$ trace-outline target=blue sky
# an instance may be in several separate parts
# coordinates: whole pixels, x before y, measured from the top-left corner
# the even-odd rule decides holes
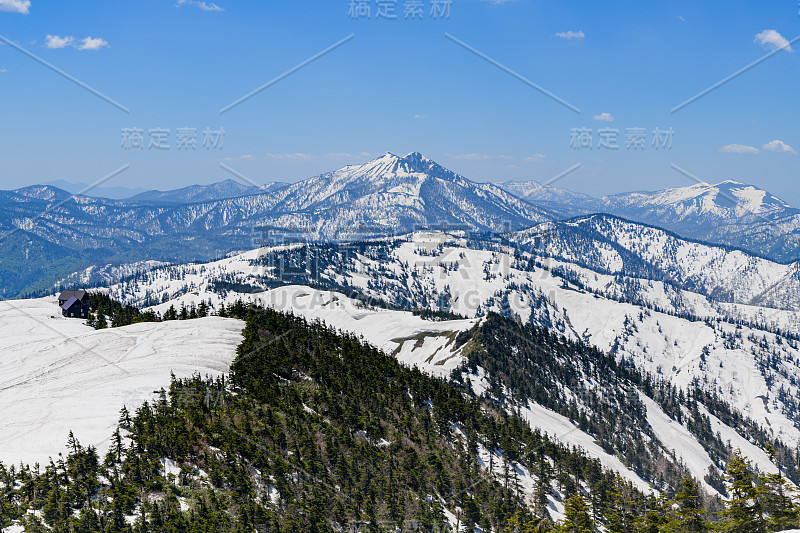
[[[670,168],[672,163],[709,182],[734,179],[762,187],[800,206],[800,98],[800,40],[673,114],[674,107],[800,35],[798,0],[762,2],[504,1],[452,0],[449,17],[431,15],[432,0],[422,0],[423,18],[405,19],[406,0],[392,1],[397,19],[377,18],[380,0],[370,0],[370,17],[350,17],[350,1],[140,0],[136,2],[0,0],[0,35],[130,110],[126,113],[11,46],[0,45],[0,99],[4,126],[0,130],[0,189],[56,180],[91,183],[126,164],[131,166],[105,185],[167,189],[233,177],[220,163],[255,182],[295,181],[390,151],[400,155],[417,150],[475,181],[548,180],[576,164],[582,165],[555,185],[595,195],[693,184],[692,180]],[[352,39],[223,114],[219,110],[350,35]],[[580,110],[579,114],[450,39],[446,33]],[[126,150],[122,147],[123,128],[141,128],[146,148]],[[195,128],[197,149],[177,150],[177,129]],[[573,129],[591,129],[592,150],[571,147]],[[626,134],[636,127],[646,132],[645,149],[626,150]],[[148,148],[151,129],[170,129],[166,150]],[[670,150],[652,147],[653,129],[674,131]],[[597,148],[601,128],[616,130],[618,150]],[[222,149],[203,147],[204,130],[225,131]]]

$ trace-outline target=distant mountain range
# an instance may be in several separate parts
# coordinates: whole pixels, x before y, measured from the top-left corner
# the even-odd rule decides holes
[[[652,192],[634,192],[598,198],[528,182],[508,182],[498,185],[472,182],[416,152],[402,157],[389,153],[361,165],[352,165],[293,184],[273,183],[261,188],[228,180],[209,185],[196,185],[170,191],[146,191],[121,200],[77,195],[53,186],[43,184],[0,193],[0,291],[6,297],[50,287],[55,280],[93,265],[103,267],[149,261],[175,262],[206,260],[258,246],[268,231],[270,243],[281,239],[318,241],[361,240],[379,236],[404,234],[420,228],[463,228],[478,232],[508,232],[588,214],[602,212],[665,228],[688,238],[736,247],[774,260],[788,262],[797,258],[800,235],[800,210],[755,187],[729,181],[716,185],[702,185]]]
[[[272,192],[287,187],[288,183],[276,182],[270,183],[263,186],[245,185],[230,179],[208,185],[194,185],[168,191],[150,190],[125,198],[129,202],[144,204],[180,204],[210,202],[232,198],[257,195]]]
[[[118,200],[124,200],[140,203],[165,203],[169,204],[192,203],[253,195],[280,189],[288,185],[288,183],[274,182],[261,186],[243,184],[231,179],[228,179],[208,185],[194,185],[167,191],[145,189],[140,187],[136,188],[109,186],[102,185],[95,187],[85,183],[74,183],[63,180],[56,180],[42,184],[63,190],[71,194],[77,194],[89,197]]]
[[[91,265],[116,264],[150,260],[179,261],[214,258],[232,251],[254,248],[265,227],[289,234],[291,239],[329,240],[372,237],[377,234],[403,234],[423,226],[466,226],[481,231],[518,230],[553,218],[552,214],[520,199],[495,185],[476,183],[454,173],[416,152],[403,157],[388,154],[362,165],[353,165],[288,186],[273,184],[264,190],[227,181],[209,186],[195,186],[167,192],[146,192],[124,200],[77,196],[56,187],[36,185],[12,191],[0,191],[0,276],[5,297],[48,287],[58,278]]]
[[[631,192],[595,198],[587,195],[557,188],[545,187],[535,182],[504,182],[501,187],[533,204],[548,210],[563,218],[593,213],[608,213],[632,220],[659,226],[690,238],[740,248],[777,261],[794,261],[800,256],[800,210],[762,189],[728,179],[716,185],[701,184],[658,191]]]
[[[64,180],[54,180],[41,184],[58,188],[73,194],[81,194],[89,196],[113,199],[124,199],[142,193],[147,192],[147,189],[139,187],[131,188],[133,187],[106,185],[92,186],[91,184],[79,182],[75,183]]]

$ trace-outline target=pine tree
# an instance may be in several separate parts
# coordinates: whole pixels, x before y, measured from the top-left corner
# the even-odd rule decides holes
[[[691,477],[684,475],[681,481],[680,488],[676,495],[665,525],[662,530],[666,533],[678,533],[682,532],[693,533],[704,533],[710,531],[710,525],[703,517],[705,512],[699,486]]]
[[[763,490],[764,510],[766,514],[769,528],[773,531],[780,531],[797,528],[800,523],[798,508],[793,499],[793,494],[796,490],[784,477],[782,473],[779,471],[773,474],[765,473],[760,476],[760,482]],[[771,460],[775,464],[775,450],[769,443],[766,448]]]
[[[723,519],[720,524],[720,530],[733,533],[766,533],[766,521],[764,516],[763,493],[761,489],[757,484],[757,478],[753,471],[751,461],[742,456],[741,451],[736,449],[729,460],[726,472],[726,478],[729,484],[730,499],[725,508],[721,513]]]
[[[163,320],[166,321],[173,320],[177,320],[178,316],[177,312],[175,309],[174,305],[170,305],[169,309],[164,313]]]
[[[670,520],[667,515],[670,509],[668,500],[664,496],[656,497],[651,494],[648,499],[644,513],[636,519],[636,533],[671,533],[669,526]]]
[[[548,498],[552,492],[550,468],[550,465],[544,455],[543,451],[540,446],[536,455],[536,482],[534,490],[534,510],[537,516],[541,518],[550,517],[547,508]]]
[[[634,529],[634,525],[637,511],[634,499],[633,489],[625,484],[621,478],[617,477],[614,488],[608,493],[608,503],[605,510],[606,528],[610,533],[632,533]]]
[[[565,519],[559,523],[557,530],[560,533],[590,533],[594,532],[594,523],[591,517],[589,508],[584,498],[578,492],[568,499],[565,504]]]

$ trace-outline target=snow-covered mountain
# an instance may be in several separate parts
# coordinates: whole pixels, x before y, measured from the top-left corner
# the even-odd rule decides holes
[[[223,181],[207,185],[194,185],[168,191],[150,190],[128,197],[127,201],[146,204],[160,203],[165,204],[181,204],[207,202],[266,193],[276,191],[289,185],[281,182],[272,182],[260,187],[252,185],[248,185],[228,179]]]
[[[680,188],[669,188],[661,191],[645,192],[633,192],[608,196],[601,199],[603,203],[614,208],[632,211],[649,210],[669,221],[683,222],[690,221],[693,217],[716,218],[721,220],[754,215],[762,216],[796,214],[797,210],[782,200],[759,188],[731,180],[727,180],[714,185],[702,183]]]
[[[598,199],[585,194],[538,183],[534,181],[516,181],[510,180],[499,184],[503,189],[533,204],[544,208],[564,219],[579,215],[598,212]]]
[[[507,182],[501,185],[507,190],[534,204],[560,214],[564,218],[592,213],[607,213],[667,229],[689,238],[736,247],[779,261],[790,261],[800,258],[800,210],[761,188],[731,180],[727,180],[714,185],[701,184],[655,191],[630,192],[596,198],[559,189],[543,188],[536,182]]]
[[[420,154],[414,152],[404,157],[388,154],[366,164],[349,166],[276,190],[244,196],[217,198],[243,192],[241,186],[228,182],[205,188],[189,188],[160,195],[154,193],[136,200],[112,200],[74,195],[51,186],[33,186],[0,194],[0,277],[5,295],[46,287],[59,277],[89,265],[151,260],[180,261],[215,258],[231,251],[251,248],[260,228],[279,228],[279,233],[290,234],[292,239],[327,240],[368,238],[377,234],[402,234],[424,226],[458,225],[480,231],[518,230],[552,218],[550,214],[515,197],[495,185],[475,183],[444,168]]]
[[[590,345],[685,393],[704,396],[695,415],[669,407],[669,397],[649,391],[641,398],[641,409],[662,448],[684,462],[695,476],[717,487],[726,444],[743,449],[763,468],[772,468],[762,446],[771,438],[793,450],[800,442],[800,391],[795,376],[800,372],[799,311],[716,300],[730,280],[734,296],[746,298],[762,290],[773,278],[752,281],[745,273],[762,271],[780,281],[784,266],[738,252],[685,241],[660,229],[642,233],[641,226],[612,217],[587,217],[586,222],[597,237],[568,257],[565,252],[576,233],[555,234],[551,248],[539,248],[534,230],[522,232],[512,241],[477,241],[462,233],[420,233],[404,238],[349,247],[296,245],[256,250],[210,263],[156,267],[134,275],[110,288],[111,296],[164,313],[168,308],[210,303],[212,307],[241,298],[318,319],[328,320],[345,330],[360,334],[400,356],[402,352],[387,344],[393,322],[373,318],[375,304],[401,309],[438,309],[476,320],[495,312]],[[447,333],[413,336],[417,363],[433,372],[441,359],[443,365],[453,364]],[[624,268],[625,261],[656,267],[662,254],[683,265],[695,264],[697,269],[675,270],[675,281],[654,280],[645,269]],[[469,379],[478,390],[492,390],[493,374],[477,369]],[[567,422],[564,412],[537,412],[530,421],[545,429],[547,420]],[[345,294],[362,300],[347,319],[339,313]],[[590,432],[588,442],[599,439],[605,454],[615,446]],[[307,285],[328,287],[340,294],[320,293]],[[530,403],[530,409],[554,409]],[[628,241],[638,231],[637,246]],[[640,394],[649,387],[637,384]],[[270,289],[288,283],[294,287]],[[593,408],[583,406],[589,418]],[[453,331],[446,321],[440,327]]]
[[[308,228],[308,233],[316,237],[331,238],[351,232],[358,233],[360,227],[374,228],[376,233],[387,232],[401,235],[404,230],[433,225],[454,225],[479,230],[521,229],[534,223],[552,219],[551,215],[524,202],[495,185],[475,183],[441,166],[417,152],[401,157],[388,153],[364,165],[349,166],[296,184],[276,193],[278,200],[272,211],[273,220],[288,227]]]
[[[587,215],[564,222],[547,223],[515,234],[515,242],[536,249],[544,249],[549,256],[609,274],[634,276],[638,278],[668,283],[673,286],[701,294],[715,302],[751,305],[777,309],[800,310],[800,266],[796,263],[782,264],[737,250],[684,239],[668,231],[608,215]]]
[[[797,260],[800,241],[800,211],[766,191],[750,185],[728,180],[715,185],[701,184],[647,193],[629,193],[602,198],[603,210],[628,218],[657,225],[691,238],[738,247],[780,261]]]

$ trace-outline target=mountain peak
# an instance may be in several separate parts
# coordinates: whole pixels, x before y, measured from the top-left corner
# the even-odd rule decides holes
[[[415,151],[406,155],[403,159],[407,161],[424,162],[428,162],[432,163],[433,161],[425,156],[419,152]]]
[[[756,190],[761,190],[760,188],[755,186],[731,179],[727,179],[718,183],[714,185],[708,185],[711,187],[723,190],[728,190],[736,188],[750,188]]]
[[[456,175],[419,152],[415,151],[401,157],[391,152],[387,152],[376,158],[361,165],[346,167],[357,171],[361,174],[374,177],[399,176],[409,176],[413,174],[425,174],[452,181]]]
[[[51,185],[33,185],[21,188],[12,191],[20,195],[34,199],[50,201],[55,200],[62,200],[71,197],[72,193],[58,187]]]

